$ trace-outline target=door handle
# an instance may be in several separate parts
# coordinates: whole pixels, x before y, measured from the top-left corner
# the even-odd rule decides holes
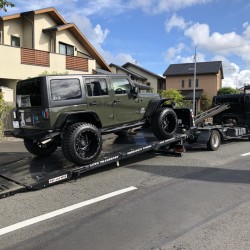
[[[99,104],[95,101],[94,102],[90,102],[90,104],[91,106],[95,106]]]

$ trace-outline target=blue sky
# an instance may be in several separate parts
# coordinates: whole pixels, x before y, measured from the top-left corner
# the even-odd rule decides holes
[[[0,16],[48,7],[55,7],[68,23],[74,22],[107,62],[121,65],[127,62],[135,63],[161,76],[171,63],[179,63],[194,62],[195,47],[197,51],[197,62],[219,60],[223,62],[224,77],[223,86],[240,87],[244,84],[250,84],[250,22],[249,18],[250,2],[245,0],[73,0],[69,1],[57,0],[11,0],[17,6],[8,9],[7,13],[0,10]]]

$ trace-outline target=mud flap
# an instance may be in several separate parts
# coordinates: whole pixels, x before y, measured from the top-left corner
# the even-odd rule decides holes
[[[202,144],[206,144],[208,141],[211,135],[211,130],[199,130],[199,134],[197,139],[197,143]]]

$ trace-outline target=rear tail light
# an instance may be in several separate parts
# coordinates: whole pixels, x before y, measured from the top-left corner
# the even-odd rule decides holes
[[[42,111],[42,115],[43,119],[49,119],[50,117],[49,109],[46,109]]]

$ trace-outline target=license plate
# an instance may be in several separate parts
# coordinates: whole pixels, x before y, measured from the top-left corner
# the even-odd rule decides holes
[[[17,121],[13,121],[13,128],[19,128],[20,126],[19,127],[19,122]]]

